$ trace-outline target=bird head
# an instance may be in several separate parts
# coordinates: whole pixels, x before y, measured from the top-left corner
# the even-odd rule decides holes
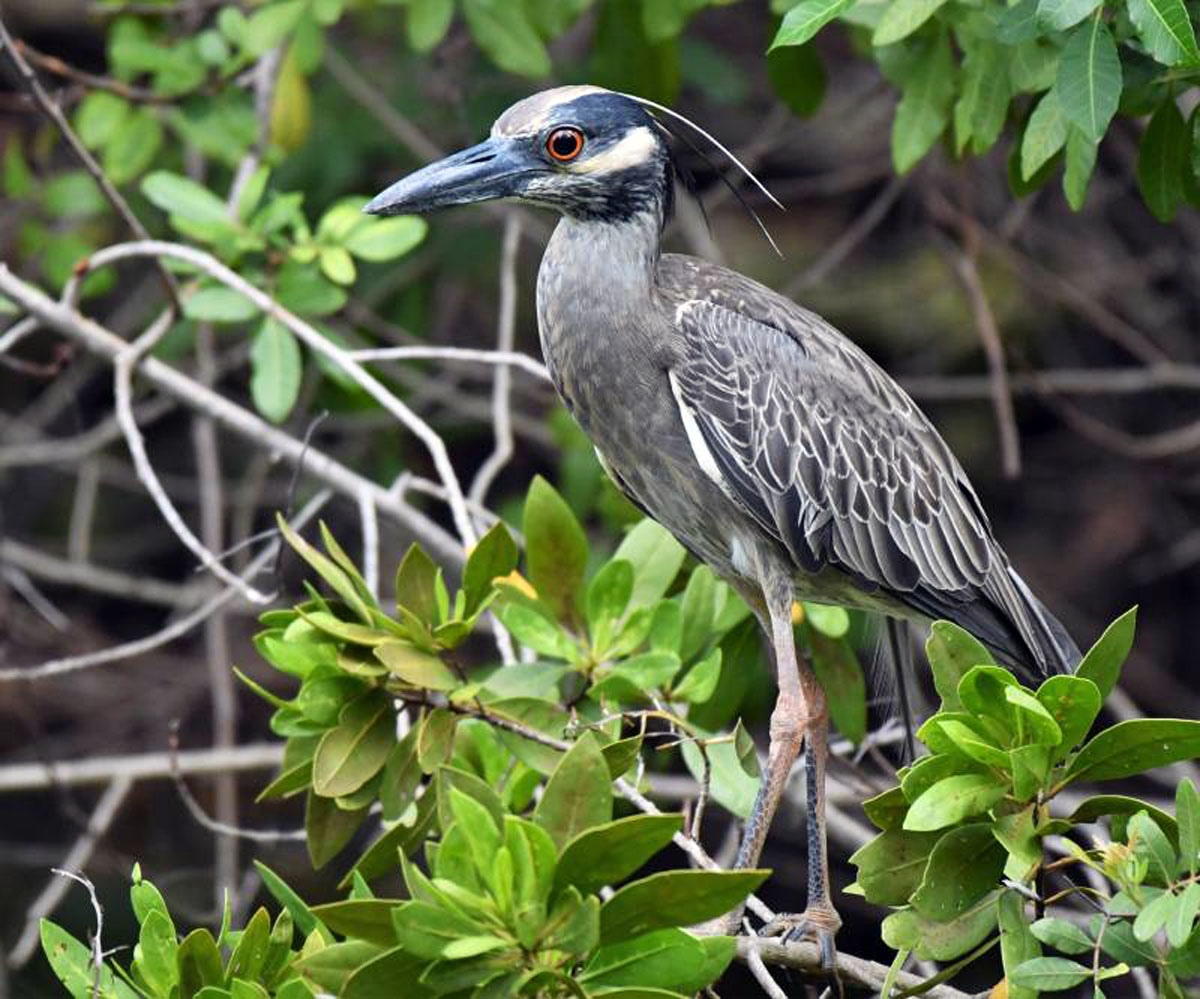
[[[635,99],[594,86],[567,86],[540,92],[513,105],[497,119],[487,140],[420,169],[385,189],[363,209],[377,215],[427,212],[440,207],[492,200],[510,200],[547,208],[581,220],[622,223],[644,213],[655,213],[661,225],[670,214],[673,198],[673,166],[663,127]]]

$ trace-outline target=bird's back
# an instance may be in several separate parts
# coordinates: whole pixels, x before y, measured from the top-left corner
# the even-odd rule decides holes
[[[895,603],[914,616],[951,619],[975,633],[1006,660],[1044,672],[1070,671],[1079,660],[1078,650],[1058,621],[1041,605],[1009,563],[962,468],[933,425],[900,386],[851,341],[816,314],[737,272],[696,258],[664,254],[658,265],[656,285],[660,308],[679,337],[671,383],[700,462],[736,502],[767,539],[783,549],[802,577],[812,579],[833,568],[877,602]]]

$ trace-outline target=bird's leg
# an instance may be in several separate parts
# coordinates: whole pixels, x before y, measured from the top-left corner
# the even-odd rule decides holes
[[[807,907],[799,916],[779,915],[764,931],[766,935],[782,935],[785,940],[809,938],[818,944],[823,966],[831,970],[835,962],[834,938],[842,922],[830,899],[825,818],[825,774],[828,755],[828,712],[826,698],[807,663],[800,666],[801,686],[808,692],[807,701],[811,710],[806,727],[805,748],[807,814],[806,821],[808,873]]]
[[[797,662],[791,613],[793,599],[791,579],[779,579],[763,584],[766,608],[759,616],[771,643],[776,665],[778,696],[770,719],[768,760],[752,811],[746,825],[735,864],[738,869],[753,867],[758,861],[770,826],[803,741],[808,711]]]

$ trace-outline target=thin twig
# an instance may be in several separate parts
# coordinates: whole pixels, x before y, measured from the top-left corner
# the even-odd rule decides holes
[[[133,785],[132,779],[126,776],[116,776],[111,780],[88,820],[86,827],[63,860],[61,873],[75,881],[79,878],[65,872],[79,870],[87,863],[100,839],[107,831]],[[8,960],[10,967],[18,968],[24,965],[36,950],[39,938],[39,924],[41,919],[49,916],[59,904],[69,888],[69,882],[57,877],[51,879],[27,909],[22,933],[9,953]],[[97,912],[97,926],[93,946],[98,948],[103,915]]]
[[[54,659],[33,667],[0,669],[0,682],[42,679],[133,657],[162,646],[185,634],[238,596],[241,591],[238,587],[231,586],[223,589],[199,607],[149,636],[96,652]],[[276,539],[249,563],[241,577],[243,581],[253,578],[272,562],[279,545]],[[329,498],[329,491],[325,490],[315,496],[293,520],[293,526],[298,528],[308,521]]]
[[[344,495],[356,499],[364,489],[374,496],[378,508],[418,535],[438,558],[454,566],[461,565],[464,557],[462,546],[430,519],[404,502],[402,497],[365,478],[315,448],[305,448],[303,443],[156,358],[148,357],[140,361],[139,372],[142,377],[189,407],[210,414],[227,429],[296,465],[302,461],[306,471]],[[35,286],[17,277],[0,262],[0,290],[55,330],[80,342],[90,351],[111,361],[128,345],[126,341],[93,320],[51,299]]]
[[[510,388],[511,384],[511,369],[506,365],[500,365],[495,371],[492,401],[492,417],[495,447],[479,468],[470,486],[468,497],[478,504],[484,504],[488,490],[513,453]],[[496,354],[508,354],[513,352],[515,333],[517,298],[517,269],[521,224],[517,214],[509,214],[506,219],[502,244]]]
[[[186,245],[161,241],[150,240],[109,246],[93,254],[88,263],[88,270],[114,263],[122,259],[148,256],[173,258],[185,261],[214,279],[240,293],[261,310],[284,325],[314,352],[325,357],[343,370],[360,387],[420,440],[429,452],[439,476],[448,492],[448,503],[462,544],[468,547],[475,543],[476,535],[465,505],[463,493],[443,440],[431,427],[339,346],[211,255]]]
[[[178,763],[178,719],[171,722],[168,740],[168,759],[170,767],[170,774],[179,795],[189,813],[203,827],[223,837],[269,843],[306,841],[305,829],[281,830],[258,830],[244,828],[212,818],[198,802],[187,785]],[[232,884],[227,887],[232,891]]]
[[[350,351],[349,355],[358,362],[433,359],[454,362],[458,361],[519,368],[549,383],[550,377],[546,366],[529,355],[510,350],[498,351],[469,348],[429,346],[403,346],[401,347],[373,348]]]
[[[744,959],[748,968],[769,999],[788,999],[787,995],[770,974],[757,947],[751,946],[746,948]],[[757,939],[752,937],[748,939]]]
[[[1021,466],[1019,433],[1017,429],[1002,340],[979,273],[976,260],[977,239],[969,227],[963,227],[964,249],[949,251],[952,266],[965,291],[989,369],[990,394],[998,430],[1002,468],[1006,478],[1019,477]]]

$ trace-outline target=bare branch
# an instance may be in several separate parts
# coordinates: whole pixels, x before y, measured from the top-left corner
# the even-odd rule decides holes
[[[135,781],[169,778],[172,774],[171,760],[166,752],[90,758],[46,763],[21,763],[0,767],[0,793],[19,791],[42,790],[107,783],[119,779]],[[211,775],[223,772],[264,770],[278,767],[283,760],[283,743],[255,743],[224,750],[211,749],[181,750],[175,760],[177,773],[188,775]]]
[[[155,649],[183,635],[221,609],[239,594],[239,588],[231,586],[220,591],[194,611],[176,620],[152,635],[93,653],[54,659],[34,667],[0,669],[0,683],[20,680],[34,680],[67,673],[133,657]],[[253,578],[272,563],[280,543],[277,538],[251,561],[242,575],[243,580]],[[326,490],[315,496],[293,520],[293,526],[298,528],[308,521],[329,498],[330,492]]]
[[[435,523],[403,501],[402,497],[365,478],[316,449],[304,447],[303,443],[161,361],[150,356],[140,361],[139,372],[147,380],[191,408],[211,415],[226,428],[296,465],[302,463],[305,470],[341,493],[355,499],[365,490],[374,497],[378,508],[419,536],[437,556],[452,565],[460,565],[464,558],[462,546]],[[45,295],[41,290],[13,275],[4,264],[0,264],[0,290],[55,330],[83,343],[88,350],[111,361],[128,345],[123,339],[89,318]]]
[[[504,367],[517,367],[544,381],[550,382],[549,372],[544,364],[525,354],[510,350],[488,350],[469,348],[426,346],[404,346],[397,347],[362,349],[349,352],[353,359],[359,361],[390,361],[431,359],[479,363]]]

